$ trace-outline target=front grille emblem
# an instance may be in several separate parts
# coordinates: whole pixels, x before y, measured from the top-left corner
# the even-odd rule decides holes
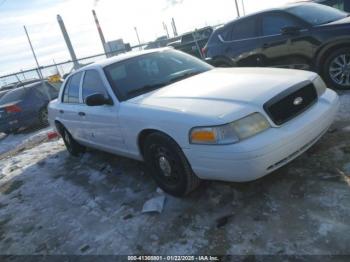
[[[298,106],[302,104],[304,100],[303,99],[302,97],[298,97],[294,99],[293,104],[296,106]]]

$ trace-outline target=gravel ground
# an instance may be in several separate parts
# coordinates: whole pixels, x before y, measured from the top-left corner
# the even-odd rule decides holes
[[[238,254],[243,255],[258,254],[321,255],[350,254],[350,93],[341,93],[342,105],[336,121],[331,129],[314,147],[285,167],[257,181],[242,184],[236,183],[207,182],[196,192],[184,199],[177,199],[167,195],[162,214],[142,214],[142,206],[148,200],[162,194],[144,170],[141,163],[96,151],[90,151],[80,159],[70,157],[66,151],[61,140],[46,142],[0,161],[0,254],[209,254]]]

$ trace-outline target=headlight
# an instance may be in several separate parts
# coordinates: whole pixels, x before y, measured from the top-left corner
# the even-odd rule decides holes
[[[314,85],[316,89],[318,96],[318,97],[322,96],[325,92],[327,88],[327,87],[325,83],[320,76],[317,76],[313,82]]]
[[[201,127],[193,128],[190,132],[190,143],[195,144],[230,144],[239,142],[239,141],[253,136],[264,131],[270,127],[269,123],[265,117],[259,113],[255,113],[241,119],[225,125],[208,127]]]

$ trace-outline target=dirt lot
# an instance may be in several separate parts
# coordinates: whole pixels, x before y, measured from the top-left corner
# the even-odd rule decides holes
[[[42,143],[37,146],[0,160],[0,254],[209,254],[320,254],[350,254],[350,93],[345,93],[341,95],[342,105],[336,122],[332,128],[313,148],[285,167],[260,180],[245,184],[210,182],[204,183],[201,189],[183,200],[167,196],[162,214],[145,214],[141,213],[144,202],[162,193],[156,193],[156,185],[144,171],[141,163],[95,151],[88,152],[80,159],[70,157],[66,151],[61,140]]]

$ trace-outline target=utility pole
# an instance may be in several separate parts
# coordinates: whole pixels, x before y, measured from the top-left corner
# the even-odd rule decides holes
[[[237,16],[240,17],[240,13],[238,4],[237,0],[235,0],[236,9],[237,13]]]
[[[63,20],[60,15],[57,15],[57,19],[62,32],[64,38],[69,52],[73,63],[74,65],[74,69],[78,69],[80,67],[76,57],[76,55],[74,51],[73,47],[66,29]]]
[[[245,8],[244,0],[240,0],[242,1],[243,15],[245,16],[246,15]]]
[[[174,36],[177,37],[178,35],[178,34],[175,22],[174,18],[172,18],[172,25]]]
[[[138,32],[137,27],[134,27],[135,32],[138,40],[139,46],[140,44],[139,48],[141,51],[141,43]]]
[[[166,32],[167,36],[168,39],[169,37],[169,32],[167,26],[165,22],[163,22],[163,27]]]
[[[99,35],[103,46],[104,51],[106,55],[106,57],[108,52],[106,43],[103,32],[102,30],[98,19],[95,10],[92,10],[92,11],[95,21]]]
[[[38,62],[37,57],[36,55],[30,39],[28,32],[26,28],[26,26],[24,26],[24,28],[26,35],[28,39],[29,44],[34,58],[38,69],[38,74],[40,79],[43,81],[43,76],[41,71],[40,66]]]

